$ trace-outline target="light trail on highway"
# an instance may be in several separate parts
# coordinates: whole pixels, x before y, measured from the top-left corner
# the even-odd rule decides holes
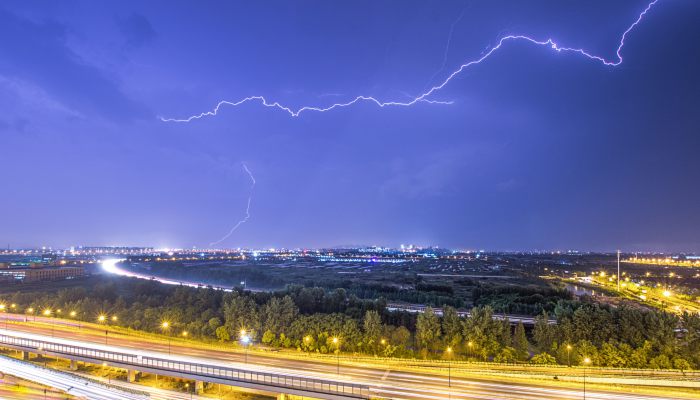
[[[153,281],[169,285],[184,286],[195,288],[200,288],[208,286],[200,283],[182,281],[178,281],[160,277],[151,275],[145,275],[132,272],[119,267],[117,264],[126,260],[122,259],[106,259],[101,261],[101,267],[105,272],[116,275],[125,277],[129,277]],[[217,290],[232,291],[232,288],[220,287],[213,287]]]
[[[379,397],[395,399],[520,399],[524,400],[541,399],[582,399],[582,391],[576,387],[549,387],[535,384],[509,383],[487,380],[469,379],[462,377],[452,377],[449,382],[446,376],[422,372],[391,370],[389,366],[383,367],[373,366],[343,365],[340,374],[335,374],[335,365],[312,360],[282,359],[249,354],[247,363],[242,362],[242,355],[213,349],[189,348],[179,344],[173,355],[167,355],[164,344],[159,345],[153,342],[138,338],[112,338],[109,347],[99,343],[105,339],[97,331],[67,332],[61,334],[63,338],[51,338],[47,335],[27,332],[31,331],[40,333],[47,328],[29,328],[12,326],[10,332],[21,337],[33,337],[63,343],[69,343],[92,348],[103,348],[117,351],[141,354],[152,354],[162,358],[215,365],[233,366],[250,370],[286,374],[370,385],[370,392]],[[674,399],[670,396],[646,396],[634,394],[624,394],[588,389],[586,399],[638,400]]]
[[[8,357],[0,356],[0,369],[3,373],[28,380],[61,390],[67,393],[75,396],[98,400],[144,400],[148,398],[147,396],[122,391],[84,379],[74,375],[36,366],[29,363],[13,359]]]

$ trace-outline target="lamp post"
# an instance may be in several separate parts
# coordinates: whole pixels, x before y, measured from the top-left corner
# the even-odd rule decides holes
[[[452,349],[449,345],[446,350],[446,351],[448,355],[448,387],[452,388],[451,387],[451,363]]]
[[[98,323],[105,325],[107,320],[107,319],[106,315],[102,314],[101,313],[98,317]],[[107,345],[108,341],[108,331],[105,326],[105,345]]]
[[[247,365],[248,357],[248,346],[250,342],[250,337],[245,329],[241,329],[240,334],[240,339],[244,346],[245,350],[245,362]]]
[[[473,343],[472,341],[468,341],[467,345],[468,345],[470,359],[472,356],[472,351]]]
[[[567,350],[567,359],[568,367],[571,367],[570,353],[572,349],[572,346],[567,344],[566,348]]]
[[[52,313],[51,309],[45,309],[42,313],[45,317],[50,318],[52,314]],[[54,320],[52,319],[50,319],[51,327],[51,336],[54,337]]]
[[[338,337],[333,337],[332,339],[332,343],[336,346],[337,364],[337,375],[339,375],[339,366],[340,346],[340,341]]]
[[[171,352],[171,349],[170,336],[165,333],[168,332],[169,332],[170,323],[166,321],[163,321],[161,325],[161,328],[164,334],[166,334],[168,343],[168,353],[170,356]]]
[[[583,396],[584,400],[586,399],[586,369],[587,365],[591,362],[590,358],[586,357],[583,361],[584,365],[584,373]]]
[[[74,319],[76,319],[77,315],[77,312],[75,311],[71,311],[69,314],[70,317]],[[81,323],[78,319],[78,326],[80,330],[81,328]]]

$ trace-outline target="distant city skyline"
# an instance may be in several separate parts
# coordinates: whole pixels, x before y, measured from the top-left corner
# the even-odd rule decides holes
[[[352,244],[398,246],[402,243],[500,251],[554,250],[700,252],[700,215],[696,204],[700,193],[700,117],[700,49],[699,2],[659,0],[625,38],[624,62],[613,68],[574,52],[556,52],[545,42],[551,38],[559,48],[583,49],[614,62],[621,37],[651,1],[532,3],[450,1],[441,3],[396,1],[231,3],[200,4],[127,1],[113,4],[82,1],[63,4],[12,1],[0,5],[0,91],[3,194],[0,198],[0,245],[13,248],[118,245],[188,248],[216,243],[222,248],[321,248]],[[163,122],[160,118],[187,117],[211,110],[219,101],[261,96],[295,110],[309,104],[324,108],[368,95],[384,101],[409,102],[443,81],[463,63],[483,57],[507,35],[527,35],[545,45],[507,41],[484,62],[460,74],[428,99],[451,104],[417,103],[410,107],[380,107],[368,100],[326,113],[304,113],[296,117],[253,102],[220,109],[217,115],[186,124]]]

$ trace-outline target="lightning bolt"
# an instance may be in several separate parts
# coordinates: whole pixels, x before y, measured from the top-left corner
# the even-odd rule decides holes
[[[309,111],[326,112],[339,108],[347,107],[360,102],[371,102],[382,108],[392,106],[408,107],[423,102],[434,104],[453,104],[453,101],[446,101],[428,100],[430,96],[444,88],[453,79],[467,69],[485,61],[504,46],[508,42],[524,42],[548,48],[558,53],[572,53],[580,55],[609,67],[617,67],[624,61],[621,53],[628,35],[644,18],[650,10],[659,0],[652,0],[638,16],[636,20],[623,32],[616,50],[616,59],[608,60],[601,56],[593,54],[582,48],[576,48],[561,46],[552,39],[540,40],[524,35],[508,35],[501,38],[496,45],[492,47],[480,57],[462,64],[439,84],[433,87],[409,101],[382,101],[372,96],[358,96],[351,100],[343,103],[335,103],[327,107],[305,106],[295,109],[283,105],[278,102],[271,102],[262,96],[250,96],[237,101],[220,101],[213,110],[205,112],[182,119],[158,117],[164,122],[189,122],[209,116],[216,116],[223,106],[229,106],[236,107],[248,102],[260,102],[264,107],[275,108],[288,113],[292,117],[298,117],[301,113]]]
[[[245,213],[245,217],[237,222],[231,229],[227,234],[220,239],[209,244],[209,247],[213,247],[219,244],[227,239],[243,224],[249,220],[250,216],[250,211],[253,194],[254,189],[256,184],[256,181],[253,175],[245,163],[242,163],[242,167],[248,175],[252,183],[247,201],[247,205]]]

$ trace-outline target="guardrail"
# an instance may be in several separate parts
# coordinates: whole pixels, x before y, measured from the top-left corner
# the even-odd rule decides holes
[[[70,345],[43,340],[24,338],[0,334],[0,345],[12,347],[25,351],[40,353],[47,352],[70,359],[75,358],[90,359],[99,362],[111,362],[131,367],[135,370],[153,369],[162,371],[165,376],[167,372],[190,375],[194,379],[205,381],[212,380],[229,381],[232,386],[237,386],[236,383],[244,383],[278,389],[277,392],[283,393],[287,390],[294,390],[304,392],[351,398],[370,398],[369,386],[360,384],[297,376],[247,370],[229,367],[168,359],[151,356],[145,356],[113,351]]]

